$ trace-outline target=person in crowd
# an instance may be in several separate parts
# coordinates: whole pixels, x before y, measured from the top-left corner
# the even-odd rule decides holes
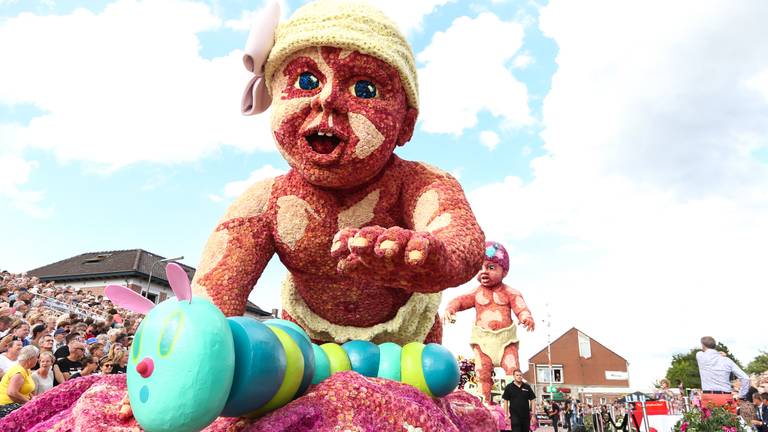
[[[106,356],[108,358],[116,365],[118,364],[125,350],[120,343],[113,343],[110,348]],[[117,372],[112,372],[115,373]]]
[[[732,372],[741,382],[741,387],[739,393],[741,399],[745,398],[750,385],[749,377],[729,358],[720,354],[716,349],[715,339],[710,336],[701,337],[702,351],[696,353],[702,387],[702,393],[701,401],[704,406],[710,405],[715,406],[733,405],[733,398],[731,394],[730,376]]]
[[[105,375],[107,375],[112,374],[113,366],[114,368],[114,363],[110,360],[107,358],[105,358],[101,360],[100,365],[100,374]]]
[[[100,341],[99,343],[97,338],[92,338],[87,340],[88,346],[88,351],[90,355],[98,360],[105,356],[104,346]]]
[[[523,382],[523,376],[521,371],[518,369],[513,372],[513,381],[506,386],[502,395],[502,399],[504,400],[505,410],[509,412],[510,422],[513,432],[529,432],[530,425],[536,414],[535,395],[533,390],[527,383]]]
[[[64,327],[60,327],[55,330],[53,335],[55,344],[54,345],[54,352],[67,344],[66,337],[69,333]]]
[[[10,329],[11,324],[13,323],[13,319],[9,316],[0,316],[0,338],[1,338],[5,337],[8,333]]]
[[[83,376],[87,376],[97,372],[98,366],[98,360],[91,356],[87,356],[82,359],[81,363],[83,364],[83,368],[78,372],[76,372],[70,376],[70,379],[74,379]]]
[[[74,331],[70,333],[65,337],[66,345],[59,348],[54,352],[54,356],[58,359],[66,357],[69,355],[69,347],[72,342],[84,342],[84,340],[80,334]]]
[[[113,374],[125,374],[127,371],[127,366],[129,359],[129,353],[127,350],[123,350],[121,355],[116,365],[113,366]]]
[[[6,352],[0,355],[0,376],[4,374],[14,366],[18,361],[18,357],[23,347],[23,342],[19,339],[13,336],[10,347]]]
[[[568,400],[564,403],[564,423],[563,427],[567,430],[571,431],[573,413],[573,409],[571,404],[570,404]]]
[[[764,432],[768,431],[768,422],[766,422],[766,411],[768,411],[766,408],[765,403],[760,393],[754,392],[752,395],[752,400],[754,407],[755,413],[755,417],[751,423],[754,429],[758,432]]]
[[[25,343],[25,339],[29,334],[29,325],[21,319],[16,319],[10,328],[9,334],[3,338],[0,342],[0,346],[8,346],[12,340],[21,340],[23,346],[27,345]]]
[[[41,352],[50,352],[53,356],[55,342],[53,337],[49,335],[46,335],[42,337],[37,345]]]
[[[2,418],[31,400],[35,387],[35,383],[31,376],[30,368],[38,362],[38,350],[33,344],[22,348],[18,356],[18,362],[7,371],[0,380],[0,418]]]
[[[52,388],[54,384],[54,374],[52,369],[55,359],[52,352],[48,351],[40,351],[38,363],[39,367],[34,371],[32,373],[32,377],[35,382],[35,395],[39,395]]]
[[[46,336],[45,332],[46,326],[43,324],[37,324],[32,328],[32,332],[31,336],[27,340],[31,343],[39,348],[39,342],[42,337]]]
[[[554,432],[558,432],[558,428],[560,416],[560,407],[556,402],[552,401],[547,414],[550,419],[551,419]]]
[[[85,354],[85,347],[83,343],[73,340],[69,346],[69,355],[66,357],[58,358],[54,367],[54,371],[59,373],[55,374],[56,381],[56,385],[70,379],[71,375],[81,371],[83,367],[83,365],[81,361]]]

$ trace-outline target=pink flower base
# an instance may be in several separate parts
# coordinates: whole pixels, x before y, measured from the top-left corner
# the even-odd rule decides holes
[[[262,418],[254,420],[246,419],[220,418],[206,428],[205,432],[289,432],[345,430],[354,431],[404,431],[409,427],[420,428],[422,432],[497,431],[497,419],[477,398],[459,390],[441,399],[432,399],[410,386],[389,380],[364,377],[354,372],[342,372],[315,386],[304,396]],[[84,432],[88,431],[123,432],[142,430],[134,420],[121,421],[117,414],[126,391],[124,374],[105,377],[88,377],[75,380],[53,389],[0,421],[0,430],[9,432],[26,431]]]

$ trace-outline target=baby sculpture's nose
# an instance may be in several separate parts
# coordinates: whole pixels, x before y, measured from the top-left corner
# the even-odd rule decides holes
[[[154,364],[152,358],[146,357],[139,362],[136,367],[137,372],[144,378],[150,377],[153,372],[154,368]]]

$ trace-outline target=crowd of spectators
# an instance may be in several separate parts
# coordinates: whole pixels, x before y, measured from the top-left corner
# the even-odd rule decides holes
[[[66,381],[93,374],[112,374],[125,373],[134,333],[140,322],[141,317],[128,311],[116,308],[106,297],[87,290],[60,286],[21,274],[0,272],[0,418],[42,393]]]

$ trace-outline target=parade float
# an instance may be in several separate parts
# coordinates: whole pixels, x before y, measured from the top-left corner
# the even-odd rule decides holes
[[[166,269],[176,296],[156,306],[126,288],[111,286],[105,291],[115,304],[146,314],[131,349],[127,376],[82,377],[62,384],[4,418],[0,424],[3,431],[327,431],[496,431],[497,420],[478,398],[456,388],[460,381],[457,359],[441,345],[442,321],[438,312],[442,290],[468,282],[483,264],[483,234],[456,179],[425,163],[402,160],[392,152],[411,139],[419,108],[417,73],[411,47],[390,19],[365,2],[321,0],[302,6],[283,23],[277,3],[269,5],[249,36],[242,62],[252,75],[243,96],[242,113],[256,116],[271,107],[270,121],[276,146],[291,168],[287,174],[254,184],[230,206],[208,240],[193,282],[173,264]],[[270,258],[276,254],[289,272],[281,290],[283,319],[262,323],[242,316],[247,298]]]

